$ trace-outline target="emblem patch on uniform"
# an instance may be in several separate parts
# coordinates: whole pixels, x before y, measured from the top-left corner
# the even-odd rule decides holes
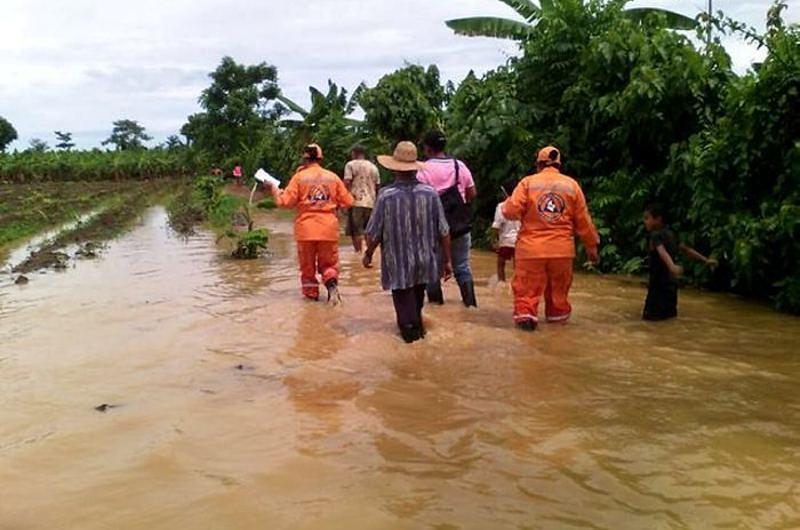
[[[556,193],[551,192],[543,195],[538,201],[537,207],[540,217],[547,222],[554,222],[559,220],[562,216],[566,208],[566,203],[562,196]]]
[[[330,194],[329,190],[327,186],[323,184],[320,184],[313,187],[310,191],[308,195],[308,199],[312,204],[316,204],[330,201]]]

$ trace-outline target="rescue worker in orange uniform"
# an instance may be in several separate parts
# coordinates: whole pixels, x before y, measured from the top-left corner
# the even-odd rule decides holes
[[[295,232],[303,295],[309,300],[319,300],[319,275],[328,291],[328,301],[335,306],[342,301],[338,291],[339,267],[338,249],[339,235],[339,224],[336,209],[352,207],[354,200],[342,181],[336,174],[321,167],[323,156],[322,150],[316,143],[305,147],[303,155],[303,163],[284,190],[272,188],[278,207],[297,210],[295,225]]]
[[[544,296],[547,322],[565,322],[570,318],[572,310],[568,298],[573,276],[573,262],[576,255],[575,233],[582,239],[590,262],[598,263],[599,236],[588,210],[582,189],[575,180],[561,173],[561,154],[555,147],[546,147],[539,152],[537,159],[537,174],[524,178],[518,185],[512,195],[503,205],[503,215],[510,220],[521,220],[516,249],[515,278],[512,285],[515,300],[514,319],[519,328],[528,331],[534,331],[538,325],[538,311],[540,299]]]

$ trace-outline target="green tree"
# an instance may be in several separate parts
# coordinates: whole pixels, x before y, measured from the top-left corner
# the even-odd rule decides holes
[[[489,37],[518,40],[522,41],[528,39],[532,33],[536,31],[538,23],[543,19],[554,14],[557,10],[558,4],[583,4],[583,0],[540,0],[538,5],[530,0],[499,0],[514,9],[523,21],[498,17],[473,17],[449,20],[445,23],[458,35]],[[685,30],[695,29],[697,25],[696,20],[672,11],[655,8],[631,8],[624,11],[625,15],[632,20],[641,21],[647,17],[654,15],[661,17],[666,26],[672,29]],[[611,0],[611,4],[623,6],[631,0]]]
[[[69,132],[55,131],[55,135],[57,140],[55,147],[60,150],[65,151],[69,151],[76,146],[72,139],[73,135]]]
[[[179,136],[175,134],[168,136],[164,143],[162,147],[168,150],[174,150],[179,149],[186,146],[181,140]]]
[[[18,138],[17,132],[10,122],[4,118],[0,116],[0,152],[4,152],[9,145]]]
[[[188,142],[219,156],[232,156],[242,149],[257,145],[268,122],[276,120],[279,116],[276,108],[273,104],[280,93],[277,83],[277,69],[263,62],[252,66],[240,64],[230,57],[225,57],[215,71],[208,75],[213,82],[202,93],[198,101],[205,111],[191,116],[181,130]]]
[[[300,115],[301,119],[283,119],[280,124],[289,136],[290,142],[295,152],[299,152],[303,146],[315,141],[323,147],[326,159],[326,165],[335,171],[341,171],[347,160],[349,151],[354,144],[363,139],[363,122],[350,117],[357,107],[359,98],[366,88],[363,84],[356,89],[352,96],[348,96],[348,91],[329,80],[328,89],[325,93],[314,87],[309,88],[312,106],[309,111],[281,94],[278,99],[293,112]]]
[[[29,147],[28,151],[36,153],[43,153],[49,151],[49,145],[44,140],[37,138],[32,138],[29,143]]]
[[[116,150],[123,151],[140,149],[144,149],[144,142],[152,140],[152,137],[146,134],[144,127],[134,120],[124,119],[113,122],[113,129],[110,137],[101,143],[104,145],[114,145]]]
[[[440,81],[440,74],[437,66],[430,66],[426,69],[419,65],[409,65],[381,78],[374,88],[365,89],[358,100],[365,113],[365,124],[371,134],[385,147],[390,143],[405,140],[417,141],[432,127],[441,126],[443,110],[447,95]]]

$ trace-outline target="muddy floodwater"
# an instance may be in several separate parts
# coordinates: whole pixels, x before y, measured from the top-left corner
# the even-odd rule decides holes
[[[163,209],[151,209],[137,228],[115,242],[96,260],[79,261],[66,272],[31,275],[29,285],[15,286],[11,274],[0,275],[0,526],[3,530],[64,529],[439,529],[550,528],[557,529],[800,528],[800,320],[731,297],[688,290],[682,294],[679,321],[647,325],[638,319],[644,292],[639,282],[579,274],[574,290],[575,320],[567,326],[546,326],[533,336],[517,333],[510,324],[510,294],[487,287],[495,262],[489,253],[475,256],[480,311],[468,311],[456,303],[427,309],[429,339],[408,347],[396,337],[390,296],[380,291],[377,270],[366,272],[343,241],[342,260],[344,307],[336,310],[300,300],[289,220],[262,218],[272,229],[271,257],[248,263],[225,259],[210,233],[183,241],[168,230]],[[458,290],[451,284],[445,293],[454,301]]]

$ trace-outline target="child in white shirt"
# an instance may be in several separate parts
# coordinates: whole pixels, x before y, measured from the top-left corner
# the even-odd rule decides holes
[[[506,282],[506,263],[514,260],[516,243],[518,235],[521,225],[521,221],[512,221],[505,218],[502,211],[503,202],[510,196],[517,184],[516,179],[508,179],[501,187],[504,199],[497,207],[492,228],[492,232],[493,248],[497,254],[497,273],[499,282]]]

